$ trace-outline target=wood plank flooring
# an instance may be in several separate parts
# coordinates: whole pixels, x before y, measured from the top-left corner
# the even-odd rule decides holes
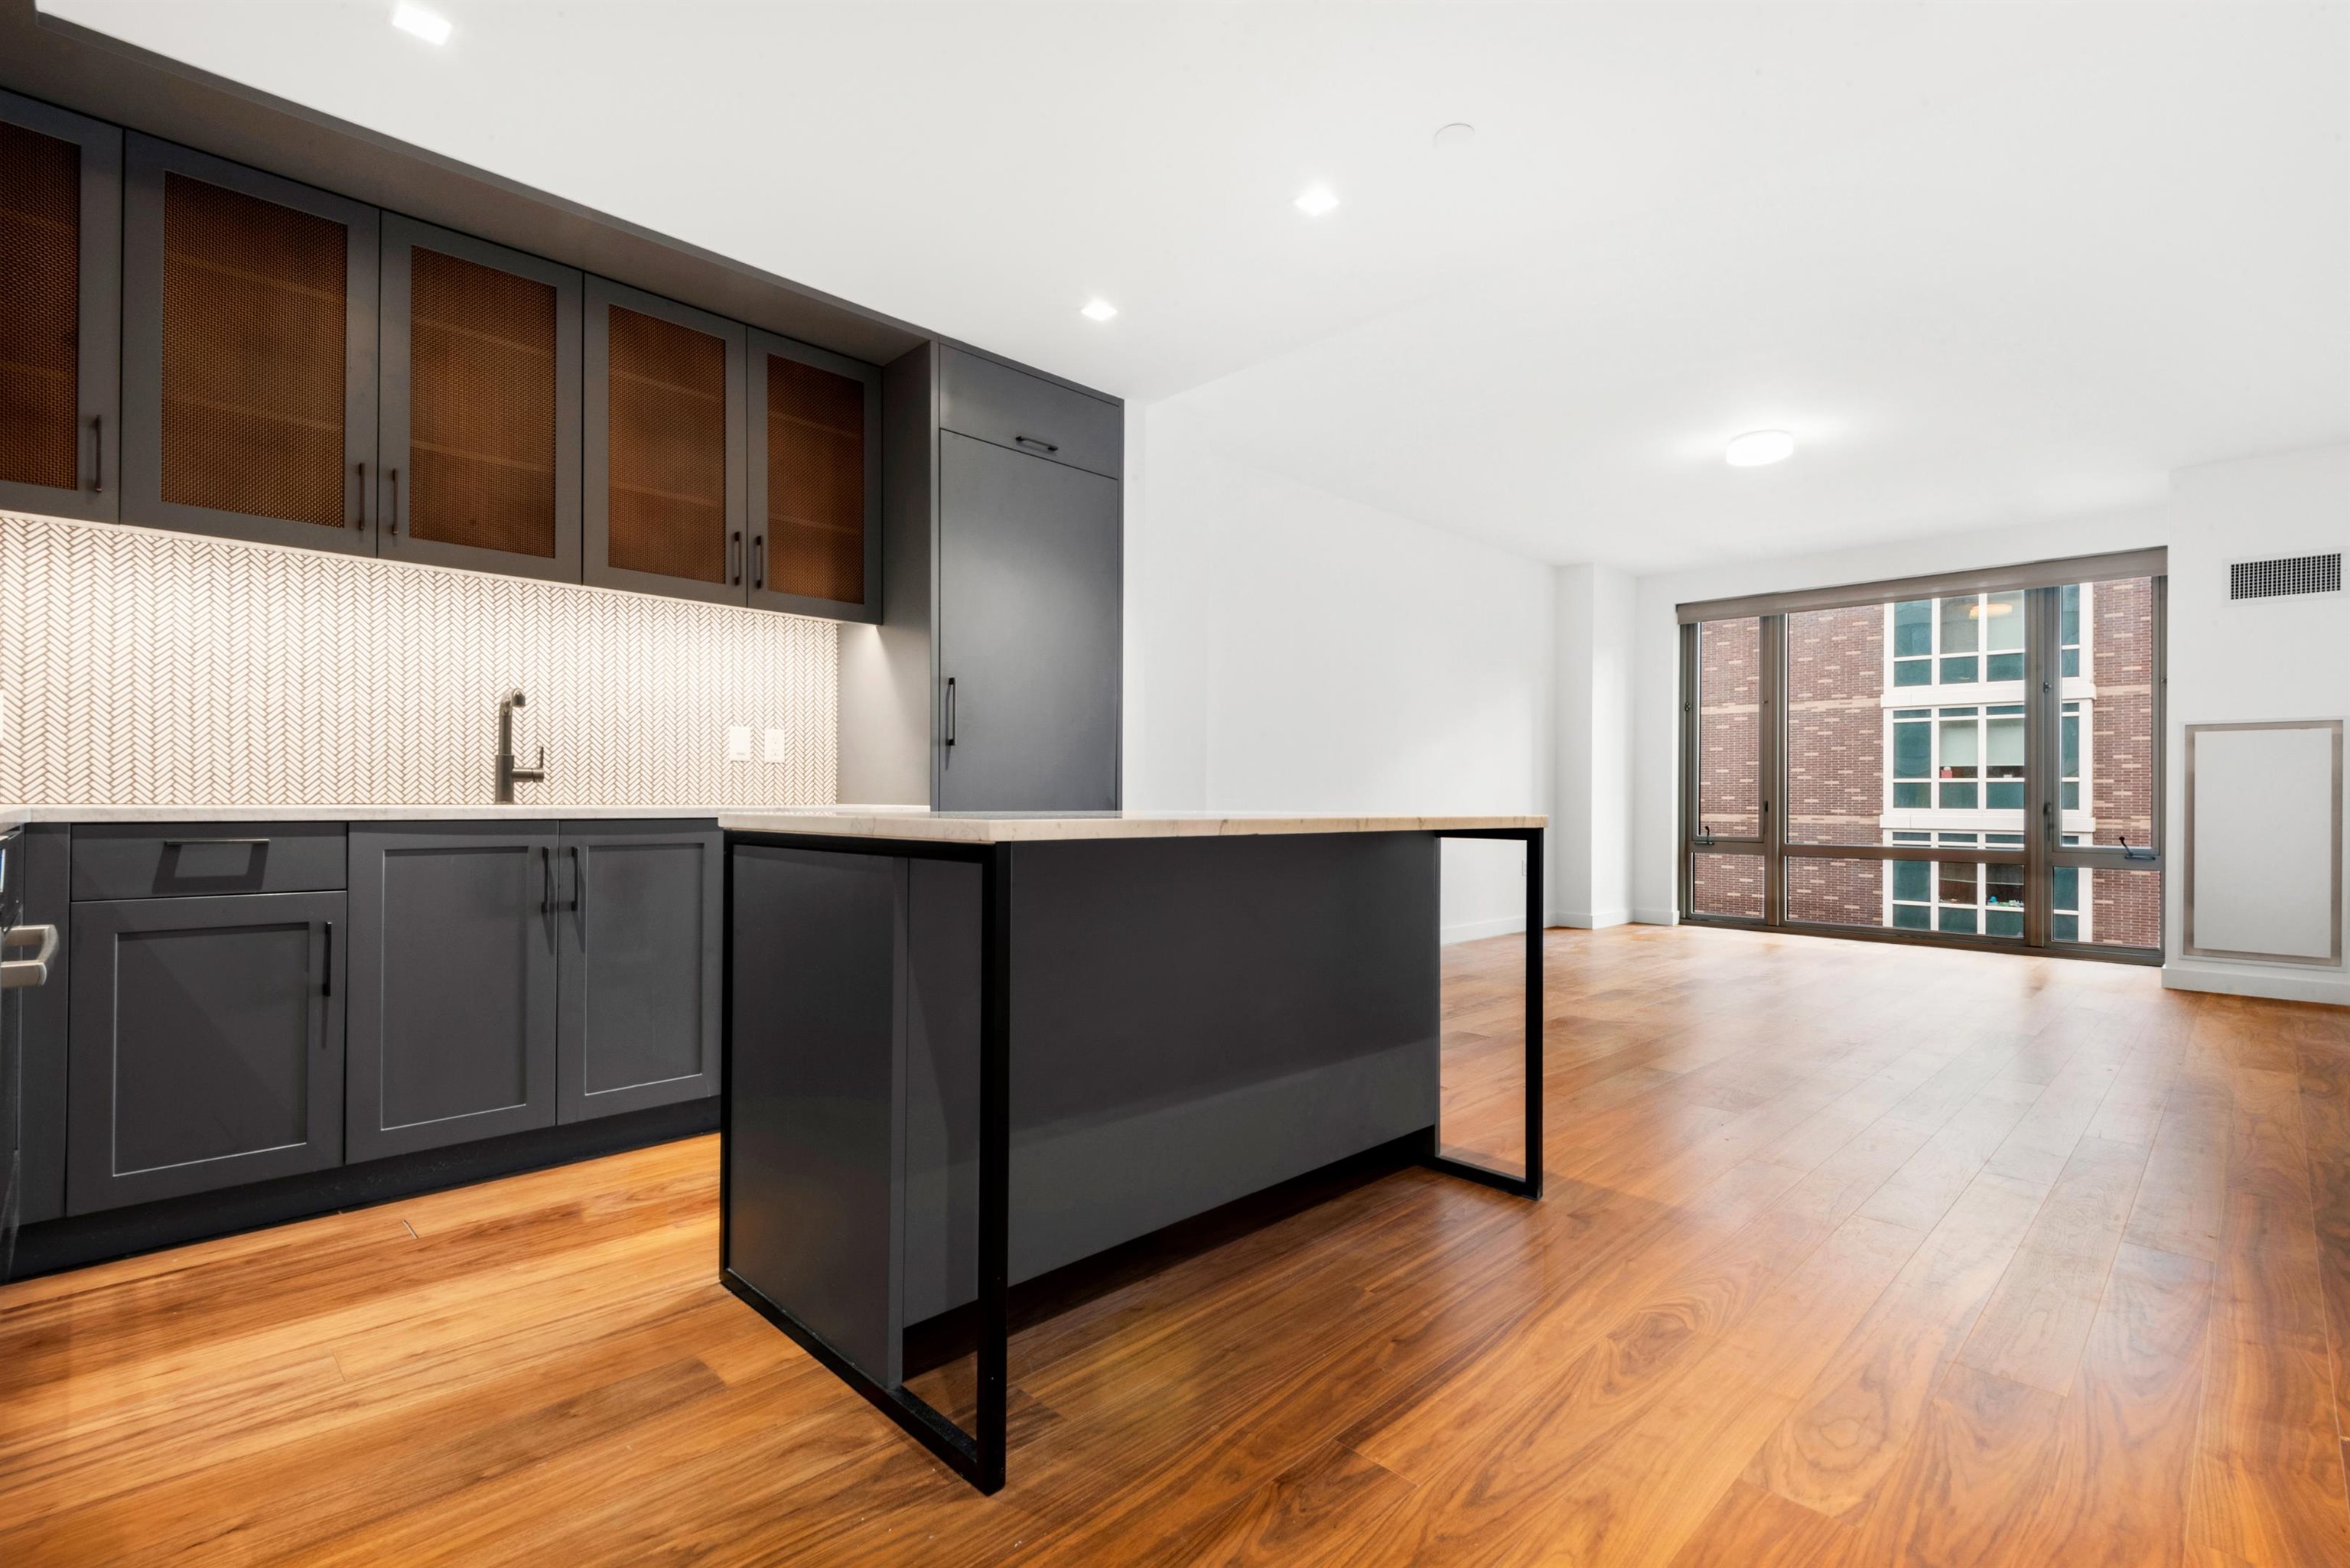
[[[715,1284],[715,1139],[703,1138],[0,1289],[0,1563],[194,1563],[1651,1564],[1662,1568],[2334,1567],[2350,1563],[2350,1012],[2167,992],[2147,970],[1690,929],[1549,934],[1548,1199],[1538,1205],[1416,1170],[1381,1178],[1035,1325],[1014,1340],[1011,1487],[981,1500]],[[1514,1160],[1518,938],[1447,950],[1447,1137]]]

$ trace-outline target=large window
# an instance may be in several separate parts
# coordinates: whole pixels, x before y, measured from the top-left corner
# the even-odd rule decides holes
[[[1935,941],[2154,954],[2159,948],[2160,865],[2157,849],[2162,587],[2159,552],[1945,579],[1685,608],[1685,915],[1718,922],[1877,932]]]

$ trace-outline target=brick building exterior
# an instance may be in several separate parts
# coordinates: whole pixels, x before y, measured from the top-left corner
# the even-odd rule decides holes
[[[1896,713],[1940,726],[1945,716],[2019,712],[2020,681],[1890,687],[1887,640],[1892,607],[1879,605],[1798,613],[1787,617],[1786,839],[1793,844],[1870,846],[1902,843],[2020,844],[2022,812],[1990,809],[1989,751],[1975,766],[1936,772],[1928,787],[1951,777],[1982,777],[1981,811],[1897,811],[1887,753]],[[2077,730],[2081,788],[2064,812],[2068,836],[2102,845],[2150,842],[2157,777],[2152,761],[2156,634],[2153,582],[2142,577],[2090,585],[2080,602],[2085,668],[2064,680],[2063,696]],[[1709,623],[1700,635],[1700,814],[1717,837],[1755,836],[1761,650],[1758,621]],[[1787,917],[1796,921],[1880,929],[1893,923],[1894,872],[1885,862],[1789,857],[1785,862]],[[2058,886],[2059,932],[2104,945],[2159,945],[2159,871],[2092,872]],[[1953,866],[1905,887],[1913,928],[1931,912],[1968,920],[1961,899],[1974,898],[1983,929],[2014,926],[2012,894]],[[1700,855],[1693,878],[1697,911],[1756,919],[1763,917],[1762,860],[1757,856]],[[1951,722],[1980,741],[1990,732],[1960,717]],[[1984,604],[1980,624],[2006,611]],[[1943,606],[1935,600],[1927,621],[1939,621]]]

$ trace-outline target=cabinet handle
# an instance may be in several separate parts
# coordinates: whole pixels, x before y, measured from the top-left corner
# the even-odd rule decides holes
[[[731,534],[728,550],[729,571],[731,582],[735,585],[742,584],[741,554],[743,534],[738,530]]]
[[[587,947],[588,940],[588,915],[583,850],[581,846],[574,844],[569,846],[574,874],[575,893],[573,907],[578,918],[582,948]]]
[[[324,922],[324,981],[321,996],[329,999],[333,996],[334,927],[332,920]]]
[[[400,473],[397,468],[386,470],[390,488],[389,510],[386,518],[386,532],[397,535],[400,524]]]
[[[1055,444],[1029,435],[1015,435],[1014,440],[1016,444],[1039,450],[1047,453],[1056,453],[1059,448]]]
[[[765,587],[766,535],[764,532],[754,535],[752,547],[754,552],[753,587],[763,591]]]
[[[103,470],[104,466],[103,421],[102,414],[92,417],[94,449],[94,468],[91,493],[95,494],[104,494]]]
[[[943,744],[949,748],[956,744],[957,688],[955,677],[949,677],[946,681],[944,731]]]
[[[359,483],[359,500],[357,518],[354,526],[364,532],[366,525],[366,498],[368,492],[368,464],[362,461],[357,466]]]
[[[271,841],[265,837],[246,838],[168,838],[162,841],[162,847],[173,850],[183,850],[188,847],[265,846]]]

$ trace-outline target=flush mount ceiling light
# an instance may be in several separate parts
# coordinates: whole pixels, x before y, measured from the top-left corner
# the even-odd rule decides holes
[[[1317,184],[1309,187],[1295,199],[1295,206],[1308,216],[1317,217],[1325,214],[1340,205],[1339,200],[1326,185]]]
[[[1732,467],[1754,467],[1777,463],[1790,456],[1794,449],[1794,441],[1791,434],[1783,431],[1768,430],[1746,432],[1732,439],[1724,450],[1724,461]]]
[[[1081,309],[1081,314],[1088,319],[1097,322],[1105,322],[1118,315],[1118,308],[1107,302],[1097,297],[1089,300]]]
[[[392,26],[437,46],[445,44],[452,33],[452,24],[447,18],[431,10],[411,4],[401,4],[395,6],[391,18]]]
[[[1440,127],[1433,133],[1432,143],[1437,150],[1448,151],[1463,149],[1472,141],[1476,134],[1474,126],[1465,122],[1451,122]]]

